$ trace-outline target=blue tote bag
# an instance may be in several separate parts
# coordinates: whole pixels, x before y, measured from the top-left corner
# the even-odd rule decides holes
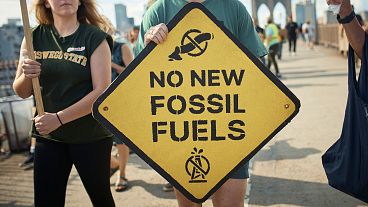
[[[364,45],[362,63],[358,81],[356,80],[355,57],[353,49],[349,46],[348,64],[349,62],[348,75],[348,100],[345,112],[345,115],[343,127],[340,139],[328,149],[326,153],[322,157],[322,162],[328,179],[329,185],[339,190],[365,202],[368,203],[368,103],[368,79],[367,75],[368,71],[368,39],[366,35],[366,40]]]

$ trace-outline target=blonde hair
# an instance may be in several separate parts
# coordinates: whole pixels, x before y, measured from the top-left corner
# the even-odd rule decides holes
[[[105,23],[102,26],[101,30],[102,30],[111,36],[114,36],[116,32],[116,30],[112,23],[105,15],[101,15],[101,16]]]
[[[98,27],[102,29],[106,28],[107,23],[106,22],[104,18],[103,19],[97,10],[96,1],[97,0],[79,0],[81,4],[78,9],[77,14],[77,18],[80,23],[85,24],[90,24]],[[49,25],[53,24],[54,21],[51,9],[46,7],[47,0],[34,0],[33,7],[35,14],[37,20],[39,24],[44,25]]]

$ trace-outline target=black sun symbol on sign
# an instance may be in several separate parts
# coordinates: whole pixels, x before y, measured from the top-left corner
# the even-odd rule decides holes
[[[195,147],[193,152],[191,152],[192,156],[186,161],[186,170],[187,174],[192,178],[189,181],[189,183],[200,183],[207,182],[206,177],[208,174],[210,170],[210,164],[208,160],[205,156],[201,155],[203,151],[203,149],[198,150]]]
[[[203,54],[206,50],[208,46],[208,40],[214,39],[214,35],[209,33],[202,33],[200,30],[196,29],[191,29],[184,34],[181,41],[181,46],[176,46],[175,50],[174,51],[170,56],[169,54],[169,60],[171,61],[178,60],[182,60],[181,54],[186,54],[193,57],[199,56]]]

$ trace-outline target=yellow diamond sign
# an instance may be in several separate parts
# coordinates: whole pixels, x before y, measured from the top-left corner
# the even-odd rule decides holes
[[[168,25],[169,31],[168,39],[161,45],[150,43],[95,103],[93,110],[95,118],[137,153],[144,160],[192,201],[203,202],[229,178],[231,173],[243,165],[295,116],[299,110],[299,100],[251,53],[206,9],[201,4],[191,3],[184,7]]]

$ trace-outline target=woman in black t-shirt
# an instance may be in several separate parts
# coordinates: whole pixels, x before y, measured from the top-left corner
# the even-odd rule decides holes
[[[107,88],[111,80],[111,49],[112,41],[111,37],[99,29],[104,25],[104,21],[97,11],[94,1],[80,0],[61,1],[57,0],[36,0],[34,5],[36,17],[39,24],[33,31],[33,43],[36,61],[31,60],[26,58],[26,44],[24,40],[21,47],[22,53],[13,87],[17,94],[22,98],[26,98],[32,95],[32,78],[39,77],[43,100],[46,113],[35,117],[33,135],[37,140],[35,151],[34,170],[34,180],[35,206],[65,206],[65,195],[68,178],[73,165],[75,166],[94,206],[101,206],[106,207],[115,206],[110,190],[109,175],[110,154],[112,144],[111,133],[94,120],[91,114],[92,105],[100,94]]]

